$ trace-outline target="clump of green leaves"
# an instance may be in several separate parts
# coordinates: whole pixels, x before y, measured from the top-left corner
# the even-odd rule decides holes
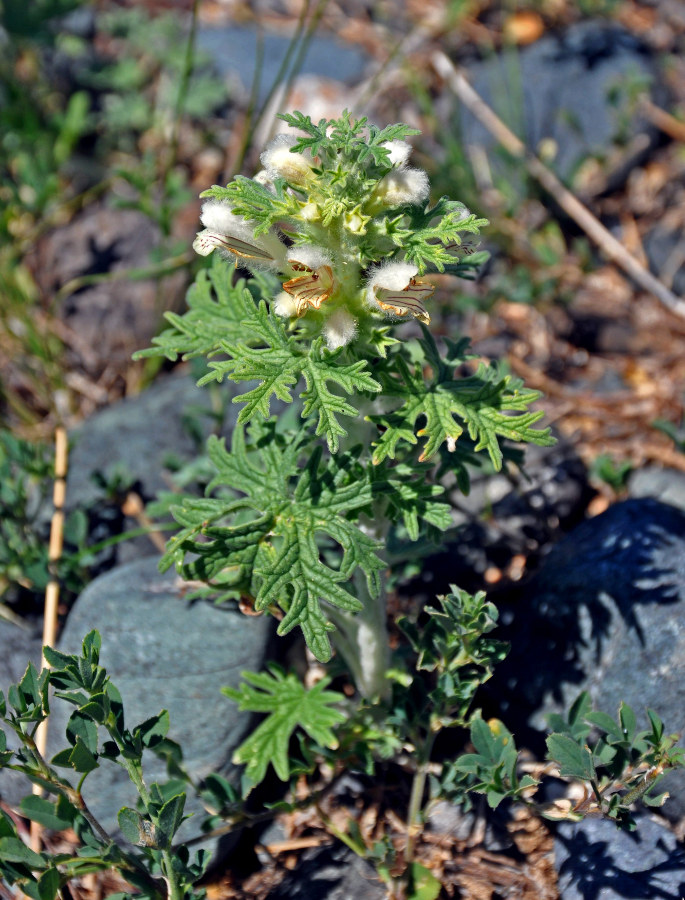
[[[52,488],[53,466],[51,454],[46,446],[24,440],[4,430],[0,430],[0,601],[16,603],[23,595],[42,595],[51,576],[48,564],[47,524],[44,517],[48,495]],[[83,510],[76,510],[67,517],[64,527],[65,539],[69,550],[57,564],[58,574],[65,588],[72,593],[81,590],[87,579],[87,554],[85,548],[87,536],[87,518]]]
[[[50,796],[27,796],[21,803],[20,814],[50,830],[74,829],[80,843],[75,853],[36,852],[28,848],[17,833],[16,822],[0,809],[0,875],[11,885],[16,885],[33,900],[55,900],[71,879],[116,867],[136,890],[136,896],[158,900],[202,896],[193,889],[208,863],[208,853],[200,850],[192,860],[188,848],[172,848],[174,837],[184,819],[185,781],[180,747],[166,737],[170,718],[165,710],[134,727],[127,727],[121,695],[99,663],[100,635],[93,631],[85,637],[80,657],[45,648],[46,659],[52,667],[39,672],[31,662],[19,684],[10,686],[6,698],[0,691],[0,722],[13,733],[18,750],[8,750],[6,732],[0,729],[0,765],[21,773]],[[127,845],[119,844],[93,815],[83,797],[82,788],[89,774],[102,765],[122,765],[138,792],[139,808],[122,807],[117,822]],[[36,732],[50,712],[50,691],[74,708],[66,727],[68,746],[49,761],[42,756],[36,742]],[[143,754],[146,749],[166,760],[172,777],[167,782],[146,784],[143,777]]]

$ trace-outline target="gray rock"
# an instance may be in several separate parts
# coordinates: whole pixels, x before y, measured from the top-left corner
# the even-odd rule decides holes
[[[671,289],[680,297],[685,291],[685,265],[682,261],[683,257],[683,237],[681,228],[659,223],[645,236],[644,247],[651,269],[664,279]],[[683,179],[680,178],[681,192]]]
[[[639,469],[630,475],[628,486],[628,490],[631,497],[648,497],[665,502],[680,509],[685,511],[685,472],[672,469],[666,469],[652,466]]]
[[[105,381],[112,384],[116,372],[123,377],[129,370],[131,354],[136,350],[147,346],[159,328],[162,312],[181,298],[185,283],[185,274],[179,271],[164,280],[162,294],[165,306],[160,305],[159,281],[154,279],[135,280],[116,278],[75,290],[60,303],[58,314],[71,332],[67,353],[67,361],[70,367],[86,373],[92,382]],[[131,268],[143,268],[150,265],[150,255],[159,244],[162,235],[147,216],[137,210],[112,209],[104,201],[90,206],[67,224],[49,232],[36,243],[29,260],[36,281],[47,294],[53,296],[74,278],[105,273],[120,273]],[[100,398],[95,387],[98,402],[106,398],[106,390]]]
[[[245,93],[251,91],[258,59],[258,33],[256,27],[248,25],[242,26],[228,25],[220,27],[203,27],[198,30],[197,42],[200,49],[209,55],[220,74],[238,80]],[[369,58],[355,47],[337,41],[334,37],[316,34],[308,47],[299,70],[300,74],[320,75],[346,82],[360,79]],[[291,41],[289,36],[265,30],[263,34],[263,57],[261,64],[259,86],[259,102],[263,102],[276,78]]]
[[[647,900],[680,900],[685,894],[685,854],[672,832],[651,818],[644,816],[639,818],[637,831],[630,833],[618,830],[613,822],[605,819],[587,819],[578,824],[564,824],[558,827],[555,843],[555,863],[559,878],[558,884],[561,900],[621,900],[625,898],[643,898]]]
[[[341,844],[332,847],[314,848],[304,851],[295,869],[288,873],[279,886],[269,894],[269,900],[358,900],[386,900],[388,895],[387,890],[372,866]]]
[[[571,27],[560,34],[546,36],[515,55],[508,53],[468,66],[469,76],[474,88],[534,151],[543,139],[552,139],[558,148],[553,167],[563,177],[569,177],[578,165],[589,156],[607,154],[622,128],[621,116],[627,115],[625,101],[614,106],[610,100],[611,91],[624,90],[632,79],[655,81],[656,71],[645,49],[631,33],[615,25],[586,22]],[[495,140],[469,113],[461,111],[462,138],[465,145],[479,145],[489,150],[495,147]],[[629,122],[627,139],[644,132],[653,140],[657,132],[635,113],[627,117]],[[493,157],[492,164],[501,169],[502,163]]]
[[[534,578],[521,589],[527,603],[520,610],[510,634],[513,650],[497,675],[510,693],[536,712],[531,721],[537,727],[543,729],[547,712],[565,710],[581,690],[588,690],[597,707],[615,716],[621,699],[633,707],[642,726],[647,724],[646,709],[653,709],[663,718],[668,732],[684,732],[685,723],[685,514],[672,506],[647,498],[618,502],[601,515],[583,523],[551,550]],[[685,816],[685,774],[681,770],[666,777],[659,786],[673,795],[663,809],[664,814],[675,817]]]
[[[260,670],[268,653],[273,620],[266,617],[244,617],[238,611],[204,602],[189,602],[184,596],[186,589],[174,573],[158,574],[156,557],[149,557],[115,569],[94,581],[81,595],[70,614],[58,648],[69,653],[80,652],[83,636],[95,627],[102,636],[101,662],[122,694],[128,728],[167,708],[171,722],[169,737],[181,744],[185,765],[196,781],[215,771],[233,779],[237,774],[230,757],[249,729],[250,715],[237,712],[237,706],[220,693],[221,685],[237,686],[242,669]],[[116,831],[116,813],[122,806],[135,804],[135,792],[119,766],[104,764],[85,779],[84,796],[92,811],[108,830]],[[64,726],[67,714],[62,708],[60,721],[51,722],[50,747],[53,753],[64,746]],[[164,766],[151,754],[144,762],[146,781],[165,780]],[[185,822],[180,836],[196,835],[202,811],[199,802],[190,800],[185,810],[196,813],[196,822]]]
[[[132,479],[146,500],[170,486],[165,469],[165,461],[170,455],[189,461],[199,450],[183,420],[193,411],[206,434],[210,432],[212,404],[210,389],[197,387],[193,378],[186,374],[175,374],[160,379],[139,395],[125,399],[92,416],[72,435],[74,443],[70,456],[67,489],[67,504],[70,508],[92,504],[101,496],[101,490],[92,479],[95,472],[108,475],[118,468]],[[234,424],[239,410],[229,404],[227,418]],[[233,382],[219,387],[230,396],[237,392]]]

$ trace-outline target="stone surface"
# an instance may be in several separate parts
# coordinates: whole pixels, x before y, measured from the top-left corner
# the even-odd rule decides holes
[[[199,388],[189,374],[175,374],[159,379],[141,394],[123,400],[92,416],[72,435],[73,447],[70,456],[67,489],[67,503],[69,507],[90,505],[101,496],[101,490],[93,480],[93,474],[97,472],[107,475],[119,469],[130,477],[145,500],[153,498],[158,492],[170,488],[169,479],[165,469],[165,461],[171,456],[188,461],[199,451],[184,420],[193,412],[204,433],[209,433],[212,422],[210,415],[212,407],[211,392],[206,388]],[[229,404],[227,418],[232,424],[237,419],[238,408]],[[221,392],[236,393],[235,384],[230,383],[220,386]]]
[[[236,775],[230,758],[251,724],[249,715],[237,712],[237,706],[220,693],[220,686],[238,684],[241,669],[260,670],[268,656],[273,620],[266,617],[246,617],[233,609],[185,599],[183,584],[172,571],[161,576],[157,569],[158,557],[148,557],[115,569],[94,581],[81,595],[70,614],[58,646],[64,652],[80,652],[82,639],[88,631],[97,627],[102,637],[101,662],[122,694],[128,728],[167,708],[171,722],[169,737],[181,744],[187,769],[198,781],[215,770],[229,777]],[[104,765],[87,777],[83,795],[97,818],[109,829],[115,830],[117,810],[135,802],[135,794],[123,771],[115,765]],[[63,744],[65,714],[51,723],[50,748],[54,754]],[[145,761],[145,777],[148,782],[165,777],[163,765],[151,754]],[[191,836],[199,831],[192,821],[185,824],[180,835]],[[189,802],[186,811],[201,813],[198,802]]]
[[[651,466],[639,469],[630,475],[628,486],[629,494],[633,497],[648,497],[665,502],[680,509],[685,511],[685,472]]]
[[[185,281],[184,272],[178,272],[164,281],[162,294],[156,279],[138,280],[117,278],[116,274],[129,269],[149,266],[152,254],[160,239],[158,231],[144,214],[134,210],[113,209],[103,202],[89,207],[69,223],[46,234],[37,244],[29,259],[37,283],[47,296],[53,296],[73,278],[111,273],[116,277],[97,284],[83,286],[66,297],[59,306],[59,316],[69,331],[67,361],[72,369],[85,372],[94,382],[104,377],[110,383],[115,373],[125,376],[133,352],[147,346],[159,328],[163,310],[173,305],[175,297],[179,300]]]
[[[560,900],[622,900],[626,898],[643,898],[647,900],[681,900],[685,893],[685,853],[670,830],[646,815],[639,818],[637,832],[630,833],[618,830],[612,821],[607,820],[587,819],[578,824],[564,824],[558,827],[555,845],[555,862],[559,877]]]
[[[245,95],[251,90],[259,57],[257,28],[247,25],[229,25],[220,27],[200,27],[197,38],[199,48],[210,55],[215,66],[221,75],[239,83]],[[368,57],[357,48],[340,42],[333,37],[318,33],[314,37],[308,47],[299,70],[300,75],[332,76],[343,82],[361,79]],[[263,30],[263,57],[259,74],[259,103],[263,102],[276,78],[291,41],[289,35]]]
[[[505,690],[514,712],[531,714],[534,726],[543,730],[547,712],[566,709],[581,690],[588,690],[597,707],[615,716],[621,699],[633,707],[642,725],[646,725],[646,708],[657,710],[669,732],[684,732],[685,728],[685,514],[676,508],[645,497],[617,503],[601,515],[584,522],[553,548],[534,577],[522,589],[519,603],[513,605],[513,621],[506,635],[512,644],[509,658],[496,671],[492,691]],[[685,773],[677,771],[660,782],[659,789],[671,791],[672,798],[662,810],[669,817],[685,816]]]
[[[303,851],[294,870],[288,873],[279,886],[269,894],[269,900],[359,900],[387,900],[387,890],[372,866],[341,844],[337,844],[331,847],[313,848]]]
[[[585,21],[567,29],[563,33],[546,36],[516,54],[505,54],[468,66],[469,76],[474,88],[533,150],[537,150],[541,141],[551,139],[557,148],[553,166],[562,177],[569,177],[580,163],[590,155],[607,155],[621,128],[621,104],[614,106],[610,101],[610,91],[625,87],[634,79],[654,80],[656,71],[643,45],[631,33],[616,25]],[[470,114],[463,112],[461,119],[464,144],[494,148],[495,140]],[[637,115],[628,115],[628,139],[643,132],[653,138],[656,131]],[[492,163],[501,170],[503,164],[493,156]]]

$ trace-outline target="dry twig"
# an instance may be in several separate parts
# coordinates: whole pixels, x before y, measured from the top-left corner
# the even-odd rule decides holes
[[[510,154],[523,162],[528,173],[540,183],[554,198],[559,205],[585,232],[608,257],[617,264],[642,288],[651,293],[672,312],[685,317],[685,301],[678,297],[626,250],[624,246],[601,223],[526,146],[502,121],[477,93],[442,51],[436,51],[432,57],[433,66],[464,105]]]

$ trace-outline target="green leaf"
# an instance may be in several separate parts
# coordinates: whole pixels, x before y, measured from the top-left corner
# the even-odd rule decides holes
[[[619,710],[619,719],[624,737],[628,741],[632,743],[634,739],[637,726],[637,722],[635,714],[631,707],[622,701]]]
[[[157,819],[156,832],[157,830],[157,843],[159,847],[163,849],[169,846],[176,832],[180,826],[183,820],[183,813],[186,797],[185,793],[180,793],[167,801],[160,810]]]
[[[234,402],[245,404],[239,415],[239,423],[246,423],[258,414],[268,419],[272,398],[291,403],[293,386],[303,377],[306,389],[300,393],[303,403],[302,415],[305,419],[315,415],[317,419],[316,433],[326,437],[331,452],[338,452],[339,438],[347,433],[337,418],[341,415],[356,417],[357,409],[328,387],[330,382],[349,395],[358,392],[379,392],[380,386],[372,376],[364,359],[346,365],[337,361],[340,354],[327,352],[322,339],[300,341],[288,333],[282,320],[269,312],[263,300],[255,311],[241,320],[240,341],[221,340],[220,347],[229,359],[209,362],[210,372],[199,383],[222,379],[227,375],[234,381],[258,381],[257,386],[234,398]]]
[[[33,870],[39,870],[47,868],[47,864],[41,855],[35,852],[25,845],[23,841],[18,838],[10,837],[4,837],[0,839],[0,860],[6,862],[19,863],[27,866]]]
[[[81,710],[77,710],[71,715],[66,728],[67,737],[71,744],[75,745],[77,738],[80,738],[85,746],[91,754],[96,754],[98,747],[98,727],[95,721],[91,718],[82,714]]]
[[[407,900],[437,900],[442,887],[441,883],[432,873],[429,869],[417,862],[412,862],[409,867],[410,887],[407,896]]]
[[[395,361],[401,377],[381,372],[384,393],[401,401],[401,405],[394,411],[369,417],[383,432],[375,443],[374,462],[378,464],[388,457],[395,458],[400,443],[415,445],[420,437],[426,440],[419,461],[430,459],[445,442],[451,450],[465,431],[475,443],[475,451],[486,449],[496,470],[501,470],[503,455],[499,440],[503,438],[546,446],[554,442],[547,429],[537,430],[532,427],[544,415],[543,411],[530,412],[526,409],[540,396],[539,392],[522,389],[521,382],[508,375],[501,376],[495,367],[481,364],[474,375],[458,379],[453,378],[454,367],[465,359],[454,354],[462,348],[453,346],[445,359],[440,358],[434,340],[424,327],[424,338],[419,345],[423,356],[411,369],[401,357]],[[424,375],[426,364],[430,365],[433,375],[428,381]],[[425,423],[419,428],[419,419]]]
[[[233,285],[235,266],[228,263],[215,252],[212,268],[201,270],[185,297],[189,309],[182,315],[167,311],[165,317],[171,326],[153,339],[153,347],[134,354],[134,359],[160,355],[174,361],[178,358],[187,359],[202,355],[211,356],[221,351],[224,342],[251,341],[244,322],[254,314],[255,303],[242,278]]]
[[[50,868],[41,875],[38,881],[38,893],[41,900],[55,900],[60,888],[60,876],[59,871],[55,868]]]
[[[35,795],[28,795],[22,799],[20,806],[21,813],[28,818],[37,822],[47,828],[56,831],[63,830],[71,826],[72,822],[71,818],[68,819],[58,814],[57,807],[55,803]]]
[[[372,506],[373,488],[370,477],[358,463],[356,452],[341,454],[322,463],[320,448],[311,453],[303,469],[299,462],[311,439],[307,434],[282,437],[269,424],[251,432],[253,446],[248,448],[242,428],[234,431],[231,453],[227,452],[222,441],[210,437],[207,451],[218,473],[207,490],[229,488],[246,496],[239,499],[186,500],[171,512],[183,528],[169,543],[161,565],[168,566],[174,561],[185,578],[210,582],[230,576],[241,589],[254,598],[258,610],[277,603],[286,613],[278,628],[281,635],[299,625],[311,650],[321,661],[327,661],[331,654],[324,603],[352,611],[360,610],[361,602],[343,587],[358,567],[365,573],[371,596],[379,595],[379,574],[384,565],[376,554],[380,546],[347,518],[350,512]],[[339,569],[335,569],[322,560],[325,548],[330,550],[332,540],[338,546]],[[194,556],[188,563],[184,561],[187,554]]]
[[[69,763],[77,772],[83,773],[87,773],[97,768],[99,764],[96,757],[86,745],[80,736],[76,738],[76,742],[68,757]],[[61,763],[54,762],[57,766]]]
[[[117,821],[120,829],[125,839],[134,845],[151,846],[155,846],[155,829],[151,822],[134,809],[128,807],[124,807],[117,813]]]
[[[546,741],[549,758],[559,765],[561,777],[569,777],[592,781],[596,776],[592,755],[588,747],[580,744],[568,735],[558,734],[551,734]]]
[[[159,714],[150,718],[135,728],[134,733],[140,735],[142,742],[145,747],[153,748],[163,740],[167,735],[170,724],[170,718],[167,710],[162,710]]]
[[[267,717],[236,750],[233,759],[237,764],[245,764],[247,777],[255,784],[262,782],[270,763],[281,781],[287,781],[290,774],[288,747],[292,735],[297,728],[303,729],[313,740],[330,749],[334,749],[339,745],[331,728],[347,719],[342,712],[330,707],[343,701],[344,696],[336,692],[326,690],[329,680],[324,678],[308,691],[293,673],[285,674],[279,667],[271,666],[269,672],[256,673],[242,672],[243,681],[238,689],[222,688],[222,692],[238,703],[240,710],[268,713]]]

